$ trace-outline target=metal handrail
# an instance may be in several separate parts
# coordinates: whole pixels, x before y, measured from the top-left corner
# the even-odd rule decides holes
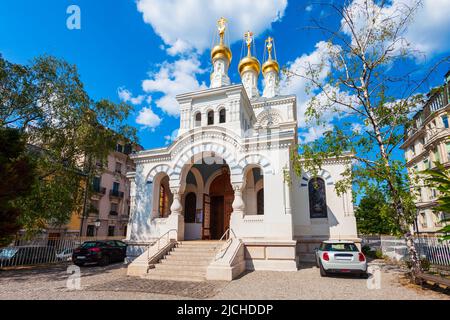
[[[222,241],[226,236],[226,243],[230,243],[224,248],[225,249],[220,251],[220,252],[224,251],[225,252],[227,251],[232,242],[232,237],[230,236],[231,234],[235,235],[235,234],[232,228],[228,228],[223,235],[219,240],[220,241]],[[216,251],[218,247],[221,246],[223,247],[223,245],[220,245],[220,244],[214,248]],[[217,260],[217,255],[216,253],[215,260]],[[223,257],[223,254],[222,255]]]
[[[150,261],[150,249],[156,242],[157,244],[157,252],[161,251],[160,250],[160,241],[164,238],[162,237],[167,237],[167,243],[169,243],[170,239],[169,237],[171,232],[175,232],[176,236],[177,236],[178,231],[175,229],[171,229],[169,230],[158,238],[154,243],[150,244],[149,244],[147,252],[148,252],[148,258]]]

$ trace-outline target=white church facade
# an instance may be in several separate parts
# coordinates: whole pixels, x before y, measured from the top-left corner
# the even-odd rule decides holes
[[[127,229],[128,255],[132,261],[128,268],[128,275],[140,275],[152,272],[151,268],[179,244],[210,242],[214,244],[213,258],[205,263],[205,278],[215,280],[231,280],[246,270],[269,270],[296,271],[302,262],[313,260],[313,251],[322,240],[331,238],[358,241],[351,192],[342,196],[336,194],[334,185],[352,162],[349,158],[329,159],[316,177],[305,172],[299,177],[293,172],[290,156],[297,146],[298,134],[296,103],[295,95],[282,96],[278,93],[279,67],[273,52],[273,38],[266,41],[267,59],[262,65],[252,54],[253,36],[249,31],[245,36],[248,54],[238,63],[242,84],[231,84],[227,73],[233,55],[224,42],[225,19],[218,22],[220,40],[211,52],[213,67],[210,89],[182,94],[176,97],[180,107],[180,126],[177,138],[167,147],[139,152],[131,156],[136,164],[136,172],[127,174],[131,182],[130,221]],[[261,96],[258,87],[258,79],[261,71],[264,77],[264,89]]]

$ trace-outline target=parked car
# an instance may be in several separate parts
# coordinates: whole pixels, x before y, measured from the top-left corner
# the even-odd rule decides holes
[[[331,273],[353,273],[358,274],[362,277],[367,277],[367,262],[366,258],[362,252],[361,253],[355,243],[350,241],[332,240],[327,241],[323,241],[318,249],[316,249],[316,263],[320,270],[320,275],[323,277]]]
[[[107,265],[111,262],[115,262],[124,261],[126,254],[127,245],[123,242],[118,240],[108,240],[106,241],[89,241],[85,242],[79,247],[74,250],[72,256],[72,260],[75,265],[81,266],[87,264],[91,264],[95,263],[103,266]]]
[[[73,249],[71,248],[65,248],[65,249],[58,251],[60,252],[56,254],[56,257],[58,261],[71,261],[72,259]]]
[[[54,247],[48,246],[14,246],[3,248],[0,252],[0,267],[11,266],[28,265],[35,264],[55,262],[56,260],[56,252]]]

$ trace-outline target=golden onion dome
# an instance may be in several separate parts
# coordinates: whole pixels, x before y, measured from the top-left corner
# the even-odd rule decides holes
[[[276,60],[268,59],[262,66],[262,71],[264,76],[267,72],[274,71],[277,73],[279,73],[280,70],[278,62]]]
[[[211,58],[213,62],[220,58],[225,59],[230,63],[232,59],[232,54],[229,48],[226,46],[222,44],[218,44],[212,49],[211,54]]]
[[[252,56],[245,56],[240,62],[238,66],[238,69],[241,76],[245,72],[251,70],[259,74],[261,69],[259,61],[254,57]]]

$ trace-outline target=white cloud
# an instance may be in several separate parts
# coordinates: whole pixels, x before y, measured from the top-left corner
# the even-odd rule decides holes
[[[151,108],[149,107],[143,107],[145,108],[141,109],[136,119],[136,123],[141,125],[146,128],[153,130],[157,127],[158,127],[161,122],[161,118],[153,112]]]
[[[260,0],[256,2],[252,0],[205,0],[136,0],[138,11],[142,13],[144,21],[152,26],[156,34],[160,36],[169,48],[167,52],[171,55],[189,52],[195,49],[201,52],[211,46],[212,34],[216,29],[216,20],[223,16],[229,20],[229,39],[231,43],[242,38],[243,33],[248,30],[258,34],[269,28],[272,22],[280,20],[283,16],[287,5],[287,0]]]
[[[308,65],[318,65],[324,63],[324,54],[330,49],[326,42],[320,41],[322,42],[317,43],[313,52],[309,54],[304,54],[288,64],[288,72],[292,75],[288,77],[283,76],[280,85],[282,95],[283,94],[296,94],[297,98],[297,113],[298,125],[301,127],[306,125],[306,119],[305,114],[309,102],[312,96],[306,92],[309,81],[304,78],[306,75]],[[325,64],[319,76],[319,81],[323,81],[330,70],[330,65]]]
[[[128,90],[122,87],[118,89],[118,95],[121,100],[125,102],[129,102],[134,105],[139,105],[144,101],[145,97],[145,95],[140,95],[136,97],[133,97],[133,94]]]
[[[450,43],[448,40],[450,37],[450,24],[447,19],[450,15],[450,1],[446,0],[423,0],[423,5],[418,8],[414,15],[411,23],[405,33],[404,37],[411,47],[428,55],[432,55],[444,52],[450,50]],[[394,17],[394,21],[400,17],[404,17],[408,7],[412,7],[418,0],[392,0],[391,4],[387,3],[383,9],[376,5],[373,0],[368,0],[368,6],[373,9],[373,15],[378,17],[373,24],[378,25],[388,25],[385,20],[388,17]],[[348,6],[357,27],[357,32],[364,32],[369,27],[368,23],[373,19],[368,19],[365,14],[366,0],[355,0]],[[347,34],[351,34],[349,28],[343,24],[343,29]]]
[[[143,90],[148,93],[153,93],[158,92],[163,94],[162,97],[155,101],[156,106],[171,116],[175,116],[179,115],[179,106],[175,98],[179,94],[208,88],[204,83],[199,83],[195,75],[206,71],[200,68],[200,63],[196,57],[192,56],[193,57],[179,59],[172,63],[165,62],[161,64],[158,71],[149,73],[150,78],[143,81],[142,86]]]
[[[305,11],[310,12],[313,10],[313,5],[308,5],[305,9]]]
[[[329,131],[333,128],[331,124],[324,124],[326,125],[322,125],[311,127],[310,126],[306,132],[299,132],[299,137],[302,143],[309,143],[314,141],[322,137],[325,132]]]
[[[165,142],[166,140],[165,144],[167,145],[174,141],[178,135],[179,130],[177,129],[176,129],[169,135],[164,136]]]

